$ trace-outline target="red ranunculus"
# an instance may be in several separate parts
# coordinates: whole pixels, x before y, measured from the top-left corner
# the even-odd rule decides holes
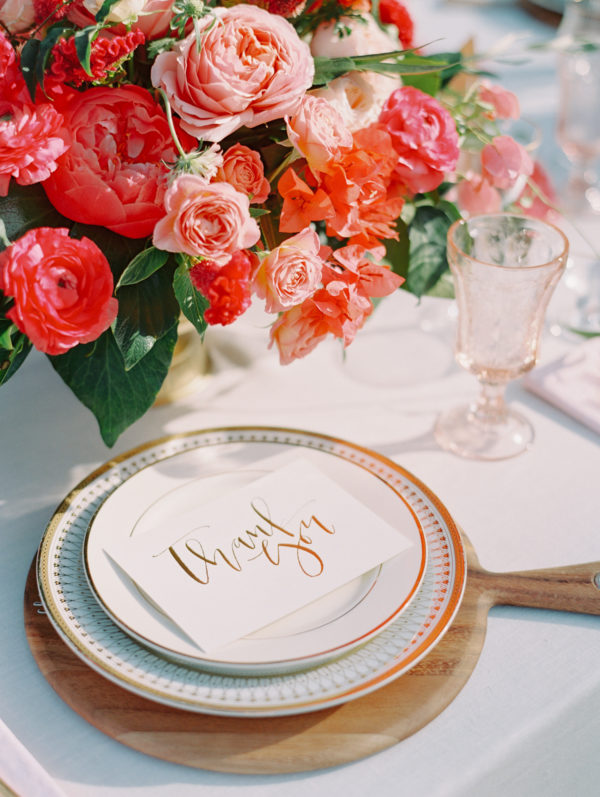
[[[82,92],[69,92],[58,106],[64,117],[65,126],[72,136],[71,148],[58,162],[58,168],[43,185],[49,199],[58,211],[74,221],[102,226],[127,237],[140,238],[151,234],[158,219],[164,215],[163,202],[167,186],[168,169],[163,163],[175,161],[177,155],[169,130],[165,114],[146,89],[129,85],[118,88],[94,87]],[[181,139],[184,147],[192,148],[196,143],[183,133]]]
[[[109,264],[101,250],[89,238],[71,239],[66,228],[38,228],[29,231],[0,254],[0,288],[6,296],[14,297],[15,304],[6,314],[32,342],[36,348],[50,355],[62,354],[79,343],[91,342],[110,326],[117,314],[117,300],[112,297],[113,279]]]

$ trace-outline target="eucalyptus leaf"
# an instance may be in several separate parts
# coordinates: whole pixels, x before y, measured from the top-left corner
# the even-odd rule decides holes
[[[143,359],[144,361],[159,339],[163,337],[178,319],[180,312],[179,305],[174,295],[172,285],[172,269],[162,269],[155,272],[142,282],[120,288],[117,293],[119,304],[118,314],[113,326],[114,338],[122,355],[125,369],[129,370],[133,368]]]
[[[174,324],[162,338],[157,341],[142,363],[128,371],[124,367],[122,355],[110,329],[92,343],[76,346],[65,354],[49,358],[54,368],[80,401],[96,416],[102,438],[107,446],[112,446],[122,432],[150,408],[167,374],[177,338],[177,324]]]
[[[175,272],[173,283],[174,292],[182,312],[185,316],[194,326],[199,333],[203,334],[207,326],[207,323],[204,318],[204,313],[209,305],[208,300],[194,286],[191,281],[188,266],[184,263],[180,263]]]

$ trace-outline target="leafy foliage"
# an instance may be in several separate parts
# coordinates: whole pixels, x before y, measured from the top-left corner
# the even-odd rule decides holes
[[[156,343],[144,358],[143,362],[126,371],[123,356],[110,329],[93,343],[77,346],[62,355],[49,358],[54,368],[80,401],[93,412],[98,422],[102,438],[107,446],[112,446],[122,432],[150,408],[167,374],[177,337],[176,323]]]

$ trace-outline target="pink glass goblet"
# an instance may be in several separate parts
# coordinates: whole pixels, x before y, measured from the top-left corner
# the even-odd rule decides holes
[[[526,450],[534,439],[533,427],[525,417],[507,406],[504,396],[506,384],[535,366],[546,307],[566,264],[568,252],[568,240],[558,228],[533,218],[510,214],[489,214],[455,222],[448,232],[448,259],[454,281],[458,307],[458,320],[455,356],[461,366],[478,377],[481,389],[477,399],[466,405],[453,408],[439,415],[433,432],[441,447],[461,456],[484,460],[494,460],[512,457]]]

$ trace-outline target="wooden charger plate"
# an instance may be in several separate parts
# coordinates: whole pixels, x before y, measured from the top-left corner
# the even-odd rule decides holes
[[[442,640],[418,665],[388,685],[357,700],[332,708],[305,714],[271,718],[245,718],[212,716],[183,711],[147,700],[121,688],[92,670],[62,642],[46,616],[41,612],[33,562],[25,589],[25,628],[30,648],[43,675],[64,701],[83,718],[114,739],[141,752],[176,763],[220,772],[254,774],[278,774],[313,770],[347,763],[390,747],[425,726],[448,706],[469,678],[480,655],[485,636],[489,608],[501,604],[600,614],[600,562],[562,568],[514,573],[492,573],[481,568],[471,544],[463,537],[467,554],[468,572],[465,592],[459,612]]]

